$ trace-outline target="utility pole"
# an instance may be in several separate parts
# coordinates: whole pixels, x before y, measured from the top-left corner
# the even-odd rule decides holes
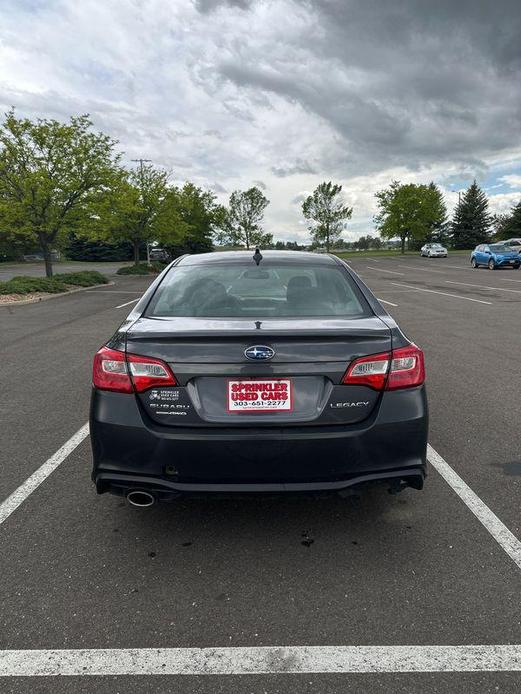
[[[151,163],[152,160],[148,159],[140,158],[130,160],[133,162],[139,163],[140,177],[141,185],[143,181],[143,163]],[[149,243],[147,239],[146,243],[147,265],[149,266],[151,265],[150,260],[150,252]]]

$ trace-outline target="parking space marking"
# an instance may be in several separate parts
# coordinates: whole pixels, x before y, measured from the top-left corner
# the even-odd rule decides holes
[[[456,295],[439,291],[416,287],[412,285],[403,284],[399,283],[391,282],[392,285],[406,287],[417,291],[437,294],[439,295],[446,296],[458,299],[466,300],[474,302],[483,304],[492,305],[492,302],[465,297],[460,295]]]
[[[521,293],[521,289],[511,289],[500,287],[495,287],[482,285],[472,284],[460,282],[446,280],[446,284],[447,283],[466,286],[488,290],[499,291],[503,291],[515,293]]]
[[[377,297],[378,301],[379,301],[384,304],[387,304],[394,307],[397,307],[398,305],[394,303],[387,301]]]
[[[496,645],[444,645],[350,646],[293,646],[177,648],[32,650],[12,650],[0,651],[0,677],[38,676],[112,676],[153,675],[232,675],[363,673],[458,672],[504,672],[521,671],[521,644]]]
[[[422,266],[418,268],[417,268],[413,266],[401,264],[397,264],[399,267],[406,268],[410,270],[414,270],[418,269],[423,272],[424,271],[439,274],[446,274],[444,271],[440,270],[435,270],[431,268],[427,268]]]
[[[521,570],[521,543],[516,537],[481,499],[472,490],[444,459],[428,443],[427,452],[427,458],[431,464],[455,492],[512,560]]]
[[[505,278],[500,278],[502,282],[503,281],[507,281],[512,282],[521,283],[521,280]]]
[[[0,505],[0,525],[21,505],[29,495],[36,490],[39,486],[68,456],[89,434],[89,427],[88,423],[83,426],[52,456],[44,463],[4,501]]]
[[[380,267],[376,268],[370,266],[366,266],[366,268],[371,269],[377,271],[384,272],[397,275],[404,276],[404,273],[388,270],[381,268]]]
[[[132,300],[117,306],[114,308],[121,308],[137,302],[139,301],[141,297],[136,298],[138,299],[134,299]]]

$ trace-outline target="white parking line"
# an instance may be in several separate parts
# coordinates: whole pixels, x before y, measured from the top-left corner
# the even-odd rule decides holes
[[[382,272],[387,272],[385,273],[393,274],[397,275],[404,276],[404,273],[387,270],[383,268],[378,267],[378,268],[373,267],[369,266],[366,266],[366,268]]]
[[[521,570],[521,543],[496,515],[490,509],[472,490],[452,468],[429,444],[427,448],[427,457],[430,463],[458,495],[490,534]]]
[[[390,283],[396,286],[408,287],[407,288],[422,292],[432,293],[453,298],[466,300],[483,304],[492,305],[492,302],[485,301],[448,293],[416,287],[411,285],[404,284],[392,282]]]
[[[382,303],[387,304],[394,307],[397,307],[398,305],[394,303],[387,301],[377,297],[378,301],[379,301]]]
[[[498,278],[502,281],[506,281],[511,282],[521,283],[521,280],[512,279],[506,278]]]
[[[521,671],[521,645],[453,645],[337,646],[238,647],[109,649],[25,650],[0,650],[0,676],[72,676],[193,675],[234,675],[354,673],[468,672]]]
[[[419,270],[423,272],[423,271],[440,274],[446,274],[444,271],[431,269],[431,268],[420,267]],[[399,267],[406,268],[410,270],[415,270],[419,268],[413,266],[401,264],[397,264]]]
[[[2,524],[38,487],[68,456],[88,435],[89,431],[88,423],[82,427],[52,456],[42,465],[21,485],[4,501],[0,505],[0,524]]]
[[[446,280],[446,282],[451,284],[467,286],[475,288],[479,288],[487,290],[500,291],[504,291],[514,293],[521,293],[521,290],[510,289],[501,287],[495,287],[482,285],[472,284],[460,282]]]
[[[114,308],[121,308],[137,302],[139,301],[141,297],[138,297],[138,298],[127,302],[117,306]]]

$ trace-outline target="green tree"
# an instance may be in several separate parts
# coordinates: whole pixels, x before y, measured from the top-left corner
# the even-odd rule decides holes
[[[344,222],[351,217],[353,209],[344,204],[341,194],[343,186],[330,182],[323,182],[317,186],[312,195],[308,196],[302,203],[302,211],[304,216],[310,223],[309,228],[315,245],[325,244],[328,253],[330,249],[331,242],[338,238],[344,229]]]
[[[134,170],[122,172],[117,183],[105,198],[105,208],[96,220],[91,220],[92,224],[96,223],[98,236],[113,242],[128,241],[132,243],[135,265],[139,263],[140,246],[152,241],[169,242],[173,243],[184,235],[183,224],[175,209],[165,204],[168,192],[168,173],[149,164],[142,164]]]
[[[176,225],[179,237],[174,244],[165,243],[171,254],[177,256],[186,253],[195,253],[208,252],[213,249],[213,239],[219,220],[222,215],[222,208],[217,202],[215,194],[210,191],[206,191],[196,186],[190,182],[186,182],[182,188],[170,188],[166,194],[162,214],[167,214],[172,219],[178,220]]]
[[[498,213],[491,216],[491,233],[496,241],[502,240],[510,237],[510,226],[512,215],[511,213]]]
[[[452,226],[453,244],[456,249],[469,249],[474,247],[478,244],[485,242],[489,235],[492,218],[488,210],[488,200],[486,195],[474,181],[472,184],[462,196],[454,211],[452,222]]]
[[[495,215],[493,218],[493,226],[496,232],[496,236],[498,240],[502,240],[510,238],[521,238],[521,199],[517,204],[512,207],[510,213],[499,215]]]
[[[54,120],[17,118],[12,109],[0,125],[0,227],[24,236],[28,242],[38,243],[44,257],[47,277],[52,277],[52,249],[63,241],[67,233],[85,225],[102,203],[107,190],[111,186],[117,169],[118,157],[114,152],[115,142],[106,135],[91,131],[92,124],[87,115],[71,118],[67,124]]]
[[[247,250],[252,246],[261,246],[271,245],[273,241],[273,235],[263,232],[262,225],[265,210],[268,205],[269,201],[258,187],[253,187],[245,191],[235,190],[230,196],[228,208],[222,210],[218,223],[220,227],[218,237],[219,243],[228,243],[234,245],[245,246]]]
[[[446,214],[446,209],[440,191],[432,184],[403,184],[394,180],[389,187],[376,193],[378,212],[374,218],[375,224],[382,238],[387,239],[400,238],[401,253],[405,253],[405,245],[412,239],[420,241],[425,239],[437,225],[441,224]]]

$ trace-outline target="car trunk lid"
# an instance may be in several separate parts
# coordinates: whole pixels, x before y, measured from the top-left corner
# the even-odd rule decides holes
[[[153,389],[138,396],[151,418],[166,425],[218,425],[224,423],[229,426],[354,423],[367,418],[378,404],[379,392],[365,386],[341,385],[342,377],[351,361],[360,357],[391,350],[391,330],[376,316],[352,319],[332,318],[283,319],[260,321],[245,319],[168,318],[139,318],[128,330],[126,338],[127,352],[161,359],[169,364],[179,384],[178,388]],[[259,396],[259,388],[273,391],[286,386],[291,389],[291,407],[283,406],[281,410],[230,411],[230,394],[237,383],[249,383]],[[275,353],[266,361],[249,360],[245,354],[247,348],[266,345]]]

